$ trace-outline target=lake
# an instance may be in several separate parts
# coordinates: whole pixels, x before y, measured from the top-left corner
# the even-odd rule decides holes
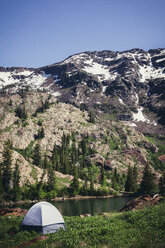
[[[124,197],[104,198],[84,199],[64,200],[66,201],[58,202],[53,202],[53,203],[58,210],[59,210],[62,215],[67,216],[77,216],[81,214],[88,214],[95,215],[101,212],[112,212],[120,210],[126,203],[134,199],[134,197],[126,196],[122,196]]]

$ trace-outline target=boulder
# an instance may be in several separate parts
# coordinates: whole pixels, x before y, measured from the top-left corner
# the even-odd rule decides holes
[[[151,196],[147,194],[147,195],[137,197],[137,198],[129,202],[121,209],[118,211],[121,212],[133,210],[142,209],[146,207],[153,206],[159,203],[160,198],[161,197],[157,194],[153,196]]]

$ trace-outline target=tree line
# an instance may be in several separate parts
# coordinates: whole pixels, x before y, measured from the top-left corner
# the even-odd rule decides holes
[[[54,145],[51,155],[43,154],[41,153],[41,149],[38,142],[34,147],[32,158],[35,165],[43,169],[43,174],[39,181],[38,181],[33,185],[29,185],[25,184],[21,189],[20,184],[20,164],[19,160],[16,160],[14,170],[11,169],[12,161],[12,153],[13,149],[12,144],[9,140],[5,143],[2,157],[2,161],[0,164],[0,198],[3,199],[17,200],[21,199],[41,199],[46,198],[50,199],[56,196],[69,195],[75,195],[79,194],[84,195],[103,195],[112,193],[111,188],[117,191],[138,192],[142,194],[149,193],[160,192],[161,194],[165,194],[165,172],[160,179],[158,187],[156,186],[154,174],[147,163],[144,169],[143,176],[140,185],[138,183],[138,171],[136,166],[132,167],[128,167],[127,175],[118,173],[116,168],[110,173],[105,170],[104,164],[99,167],[91,163],[88,157],[96,152],[91,148],[89,143],[90,137],[87,135],[82,135],[82,138],[77,141],[75,132],[70,135],[63,134],[61,144],[61,146]],[[68,188],[59,189],[57,179],[55,175],[55,171],[58,171],[64,174],[69,174],[73,176],[72,182]],[[95,183],[99,183],[100,187],[98,188],[94,187]],[[47,172],[47,183],[43,180]],[[81,184],[79,179],[83,180]],[[108,182],[108,178],[110,179],[110,183]]]

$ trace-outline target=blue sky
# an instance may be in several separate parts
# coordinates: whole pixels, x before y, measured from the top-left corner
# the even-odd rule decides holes
[[[133,48],[141,48],[145,50],[153,48],[161,48],[165,47],[165,0],[0,0],[0,66],[8,67],[13,66],[39,67],[61,61],[73,54],[85,51],[104,50],[121,51]]]

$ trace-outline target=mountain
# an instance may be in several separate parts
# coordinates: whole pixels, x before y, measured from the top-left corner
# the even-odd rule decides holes
[[[4,92],[12,93],[17,92],[23,89],[29,90],[30,89],[49,92],[53,95],[60,101],[94,111],[98,115],[114,120],[127,121],[129,125],[136,127],[140,131],[146,133],[150,132],[162,134],[165,132],[163,126],[165,122],[165,49],[154,49],[147,52],[140,49],[133,49],[128,51],[120,52],[105,51],[99,52],[84,52],[71,56],[62,62],[36,69],[32,68],[4,68],[0,67],[0,84],[1,94]]]
[[[139,175],[139,180],[141,179],[144,167],[147,163],[151,164],[158,178],[159,178],[164,167],[163,163],[157,158],[164,154],[162,148],[159,149],[159,144],[164,144],[164,137],[162,136],[156,138],[147,136],[147,137],[134,129],[134,127],[130,127],[124,122],[117,122],[109,120],[102,120],[96,116],[95,122],[91,119],[90,112],[83,111],[69,103],[64,103],[57,101],[55,97],[45,92],[40,92],[33,91],[20,94],[16,93],[11,95],[0,96],[0,160],[1,162],[5,141],[11,140],[13,149],[13,169],[17,159],[20,165],[21,181],[21,185],[28,183],[33,183],[41,178],[44,167],[44,156],[46,155],[48,161],[52,161],[54,148],[56,146],[59,158],[60,169],[57,169],[57,160],[54,165],[54,168],[58,177],[62,178],[62,181],[68,182],[73,178],[67,174],[72,174],[72,165],[80,166],[81,173],[87,173],[85,168],[94,165],[95,172],[97,175],[96,182],[99,182],[99,171],[96,169],[104,166],[107,171],[112,172],[116,169],[123,175],[126,174],[128,166],[137,166]],[[68,145],[65,149],[65,156],[70,167],[66,173],[64,166],[62,151],[64,136],[66,136]],[[35,147],[39,144],[40,148],[41,165],[35,162]],[[45,135],[38,135],[43,127]],[[85,142],[85,148],[81,147]],[[154,144],[158,139],[158,143]]]
[[[10,140],[12,144],[13,155],[12,169],[18,160],[21,176],[20,185],[33,184],[41,178],[46,168],[47,170],[46,160],[52,163],[57,177],[59,187],[64,187],[70,185],[74,167],[78,168],[81,185],[88,173],[88,181],[92,172],[96,188],[101,181],[101,168],[105,168],[107,182],[111,187],[115,187],[113,172],[117,169],[120,175],[116,177],[118,181],[117,190],[122,189],[128,168],[136,166],[138,170],[138,182],[141,181],[145,165],[150,164],[158,182],[164,168],[163,157],[165,153],[165,131],[164,127],[165,121],[165,49],[157,49],[146,52],[140,49],[133,49],[129,51],[119,52],[106,51],[98,52],[85,52],[71,56],[62,62],[39,68],[32,68],[16,67],[8,68],[0,67],[0,163],[2,159],[5,141]],[[38,144],[40,148],[39,156],[41,161],[36,162],[36,148]],[[47,180],[47,172],[42,180]]]

